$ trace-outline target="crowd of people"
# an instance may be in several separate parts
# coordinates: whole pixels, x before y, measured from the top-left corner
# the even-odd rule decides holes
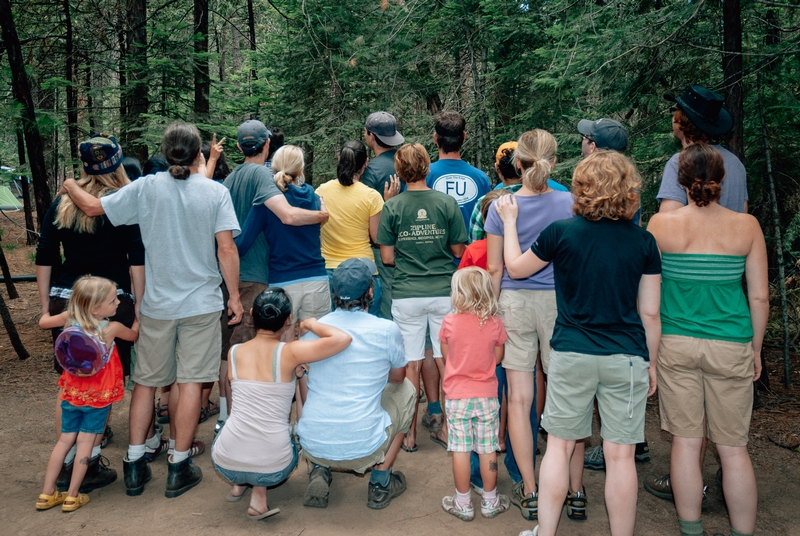
[[[176,122],[164,131],[160,154],[141,167],[109,135],[94,136],[80,145],[81,177],[67,180],[44,219],[36,260],[43,329],[52,329],[58,357],[66,331],[80,331],[105,359],[95,370],[78,372],[57,359],[61,391],[56,407],[58,437],[35,508],[74,511],[90,501],[87,493],[117,480],[100,450],[111,437],[110,408],[124,396],[123,377],[131,377],[130,442],[122,464],[126,494],[141,495],[153,476],[148,464],[168,453],[167,498],[181,496],[203,480],[192,460],[206,449],[195,437],[198,422],[219,414],[210,455],[217,471],[232,487],[225,500],[235,503],[251,490],[246,516],[257,521],[278,513],[266,490],[285,481],[304,457],[310,468],[304,506],[326,508],[333,471],[370,472],[366,506],[382,510],[407,489],[406,476],[392,469],[401,450],[411,457],[418,449],[418,421],[452,457],[455,492],[441,499],[443,511],[467,522],[474,518],[473,489],[479,498],[481,516],[491,519],[516,505],[525,519],[540,523],[522,535],[554,536],[564,507],[571,520],[588,520],[583,468],[606,470],[605,501],[612,535],[634,533],[638,487],[635,463],[651,460],[644,432],[646,399],[658,392],[662,428],[673,435],[670,475],[645,477],[645,490],[675,503],[682,535],[702,535],[703,465],[707,438],[715,443],[722,467],[718,473],[729,510],[732,536],[754,534],[757,498],[755,478],[747,447],[754,381],[759,375],[768,308],[766,247],[760,225],[747,211],[746,174],[738,158],[714,142],[734,123],[720,96],[697,84],[673,99],[673,133],[683,146],[666,164],[658,196],[661,210],[641,228],[640,174],[625,153],[629,136],[623,124],[606,118],[578,122],[582,155],[569,189],[552,179],[559,146],[553,134],[537,128],[499,146],[494,167],[500,182],[494,190],[486,173],[461,159],[467,124],[457,111],[439,113],[432,133],[439,159],[433,163],[421,143],[406,143],[392,114],[376,111],[365,120],[364,139],[345,142],[339,153],[335,179],[314,188],[304,180],[304,152],[285,142],[283,131],[251,119],[238,127],[237,146],[245,161],[230,172],[221,139],[204,143],[195,125]],[[499,452],[514,484],[508,497],[497,490]],[[602,443],[586,451],[596,407]],[[535,465],[539,436],[547,438],[537,482]],[[214,382],[219,383],[219,405],[209,399]]]

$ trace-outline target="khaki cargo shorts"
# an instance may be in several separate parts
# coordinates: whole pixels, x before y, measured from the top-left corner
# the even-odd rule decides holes
[[[550,344],[557,315],[555,290],[522,290],[502,290],[499,299],[499,315],[504,324],[508,337],[505,347],[505,353],[502,365],[505,369],[527,372],[534,372],[538,352],[540,351],[543,373],[548,374],[550,359]]]

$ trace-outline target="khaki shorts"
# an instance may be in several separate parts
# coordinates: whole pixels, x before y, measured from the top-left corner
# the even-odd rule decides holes
[[[381,406],[389,415],[392,423],[385,430],[388,438],[375,452],[367,456],[352,460],[329,460],[322,458],[317,458],[304,451],[303,455],[309,461],[318,465],[335,469],[343,469],[363,473],[375,465],[383,463],[387,452],[396,435],[407,433],[410,429],[417,398],[416,389],[407,377],[401,384],[388,382],[383,391],[381,401]]]
[[[644,424],[647,393],[649,389],[649,363],[639,356],[617,354],[601,356],[552,350],[552,356],[545,407],[542,418],[542,426],[555,437],[566,440],[579,440],[592,436],[593,403],[596,397],[601,420],[601,435],[604,440],[620,444],[636,444],[644,441]]]
[[[537,355],[541,350],[542,369],[546,375],[549,369],[550,357],[550,344],[557,315],[555,290],[502,290],[499,299],[499,315],[504,324],[508,337],[505,347],[505,353],[502,366],[506,369],[528,372],[534,372]]]
[[[291,301],[292,305],[292,316],[293,322],[305,320],[311,318],[317,319],[331,312],[331,299],[328,280],[326,276],[325,278],[317,281],[309,281],[296,283],[283,286],[279,285],[285,292]]]
[[[176,320],[156,320],[140,314],[140,325],[139,338],[136,344],[137,361],[133,373],[133,382],[148,387],[160,387],[170,385],[177,379],[178,383],[199,383],[214,382],[219,379],[221,336],[220,331],[219,312],[215,312]]]
[[[715,443],[728,446],[747,446],[753,399],[754,353],[751,343],[739,343],[674,335],[662,335],[657,368],[659,401],[662,429],[680,437],[699,438],[706,434]],[[706,431],[703,425],[704,416],[706,421]]]

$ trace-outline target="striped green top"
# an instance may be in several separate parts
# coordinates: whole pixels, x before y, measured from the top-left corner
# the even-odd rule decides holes
[[[741,280],[745,267],[746,256],[693,254],[662,253],[662,290],[661,309],[662,333],[743,343],[752,341],[753,333],[748,304],[741,285]]]

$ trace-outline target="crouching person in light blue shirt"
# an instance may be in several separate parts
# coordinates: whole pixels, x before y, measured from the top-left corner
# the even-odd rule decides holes
[[[352,344],[339,354],[310,366],[307,399],[297,429],[305,456],[313,465],[304,499],[304,506],[327,508],[332,468],[352,471],[362,474],[371,468],[367,507],[374,509],[383,509],[406,489],[405,477],[399,472],[392,472],[392,467],[412,420],[417,391],[405,376],[406,359],[400,330],[394,323],[366,313],[373,296],[372,277],[376,269],[373,260],[353,258],[341,263],[332,275],[335,311],[319,319],[320,323],[331,325],[344,331],[352,337]],[[312,332],[303,338],[317,338]]]

